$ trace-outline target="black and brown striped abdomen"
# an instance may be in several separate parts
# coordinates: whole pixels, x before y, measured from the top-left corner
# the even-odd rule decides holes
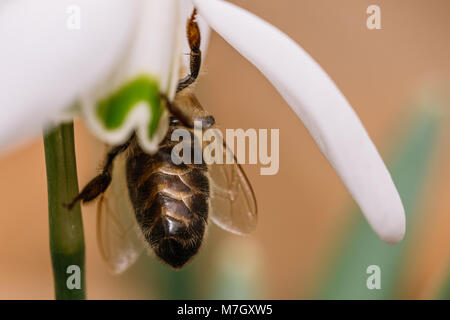
[[[146,240],[154,250],[157,256],[174,268],[180,268],[197,252],[202,242],[208,217],[209,186],[206,166],[202,164],[197,165],[193,164],[189,165],[185,164],[176,165],[171,162],[171,150],[177,143],[169,140],[174,127],[170,129],[157,154],[149,155],[144,152],[136,145],[133,149],[127,163],[127,180],[130,197],[134,207],[137,219]]]

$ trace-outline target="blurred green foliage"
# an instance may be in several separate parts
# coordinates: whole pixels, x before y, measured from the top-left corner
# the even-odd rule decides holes
[[[261,262],[253,244],[241,246],[233,240],[241,236],[231,235],[211,224],[207,238],[200,251],[195,258],[180,270],[174,270],[160,262],[154,255],[143,255],[135,266],[125,273],[126,281],[133,281],[141,292],[143,298],[152,299],[255,299],[261,298],[264,291],[264,284],[261,269]]]
[[[445,300],[450,300],[450,271],[446,280],[443,284],[442,287],[437,296],[436,299]]]
[[[429,109],[421,108],[414,115],[399,127],[399,131],[392,135],[398,137],[391,158],[389,168],[404,204],[407,216],[407,233],[405,239],[398,245],[390,246],[382,242],[370,228],[360,212],[349,212],[356,217],[337,246],[328,266],[327,274],[318,290],[317,299],[398,299],[402,278],[402,269],[409,267],[404,264],[406,255],[411,249],[410,243],[414,234],[426,184],[434,158],[440,123],[438,114]],[[209,234],[201,253],[182,270],[176,271],[167,267],[152,257],[144,256],[133,270],[135,280],[148,298],[169,299],[258,299],[264,297],[265,287],[262,264],[255,255],[251,254],[252,248],[244,248],[248,254],[242,258],[233,242],[221,231],[213,230]],[[366,283],[367,279],[370,275],[366,271],[371,264],[381,267],[381,290],[368,290]],[[440,298],[450,297],[450,278],[449,285],[440,292]]]
[[[324,280],[324,284],[319,293],[318,298],[327,299],[396,299],[402,276],[402,269],[409,267],[403,264],[406,253],[409,249],[409,245],[413,236],[424,189],[432,162],[438,135],[439,121],[438,113],[422,108],[404,128],[391,162],[390,171],[401,197],[406,210],[407,232],[404,241],[394,246],[390,246],[380,241],[363,218],[361,214],[357,214],[354,223],[349,229],[345,239],[340,247],[336,248],[334,260],[330,262],[328,275]],[[366,282],[371,274],[366,272],[367,268],[372,265],[378,265],[381,270],[381,289],[368,289]]]

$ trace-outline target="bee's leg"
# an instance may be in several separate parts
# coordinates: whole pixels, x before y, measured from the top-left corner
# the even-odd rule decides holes
[[[74,198],[69,204],[63,205],[70,210],[80,201],[84,202],[83,203],[91,201],[97,198],[100,194],[104,193],[110,184],[114,159],[121,153],[125,151],[129,146],[134,136],[125,143],[114,148],[108,153],[106,158],[106,162],[101,173],[89,182],[82,190],[79,195]]]
[[[181,91],[195,82],[199,74],[201,63],[201,54],[200,45],[201,39],[200,30],[196,21],[197,12],[195,8],[192,14],[189,20],[188,20],[186,29],[188,41],[191,50],[190,55],[190,74],[185,77],[179,81],[177,88],[177,92]]]
[[[202,109],[199,109],[202,111],[195,114],[189,113],[186,109],[182,109],[178,103],[174,102],[170,101],[170,100],[165,94],[161,93],[160,95],[161,99],[165,102],[167,108],[172,115],[185,126],[189,128],[194,128],[195,120],[201,122],[202,128],[206,129],[209,128],[215,124],[215,120],[214,117],[208,114]],[[190,97],[193,109],[197,104],[199,107],[199,103],[196,98],[196,97],[192,95]]]
[[[191,118],[184,113],[182,111],[174,102],[171,102],[169,98],[164,93],[160,93],[161,100],[162,99],[165,103],[167,108],[172,115],[179,121],[184,125],[189,128],[193,127],[193,123]]]

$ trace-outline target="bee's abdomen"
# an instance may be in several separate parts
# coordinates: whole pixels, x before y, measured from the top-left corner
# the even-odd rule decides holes
[[[138,149],[128,160],[127,167],[127,176],[129,192],[135,211],[137,220],[147,241],[161,259],[173,267],[178,268],[183,266],[198,250],[202,242],[208,216],[209,183],[206,174],[206,167],[202,165],[174,165],[170,159],[171,146],[162,148],[154,155],[149,155]]]

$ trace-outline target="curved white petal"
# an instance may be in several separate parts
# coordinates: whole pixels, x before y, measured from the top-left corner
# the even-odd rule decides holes
[[[156,133],[149,139],[148,126],[154,115],[150,112],[149,103],[142,101],[136,104],[128,114],[124,123],[117,129],[107,129],[98,117],[96,111],[96,103],[113,95],[125,85],[137,77],[144,75],[157,82],[160,91],[166,93],[170,98],[174,97],[177,82],[179,77],[178,72],[180,64],[181,41],[180,16],[180,2],[176,0],[141,0],[142,4],[137,21],[138,26],[130,45],[128,53],[120,64],[120,68],[113,74],[108,82],[92,89],[92,93],[83,99],[82,108],[85,118],[93,131],[105,141],[111,144],[123,143],[135,129],[141,145],[147,152],[156,152],[159,143],[167,132],[168,122],[168,116],[167,111],[163,114]]]
[[[28,0],[13,0],[5,3],[0,9],[0,149],[12,143],[21,141],[42,130],[42,126],[50,120],[58,111],[71,105],[75,99],[86,92],[89,88],[103,80],[117,62],[126,47],[134,28],[134,24],[140,5],[138,0],[46,0],[42,1]],[[80,16],[80,29],[76,28]]]
[[[405,230],[405,219],[403,205],[389,173],[375,147],[354,111],[330,78],[312,58],[290,38],[274,27],[252,14],[227,2],[215,0],[192,0],[203,17],[219,34],[262,72],[277,89],[294,111],[299,116],[358,204],[372,227],[382,240],[394,244],[403,238]]]

